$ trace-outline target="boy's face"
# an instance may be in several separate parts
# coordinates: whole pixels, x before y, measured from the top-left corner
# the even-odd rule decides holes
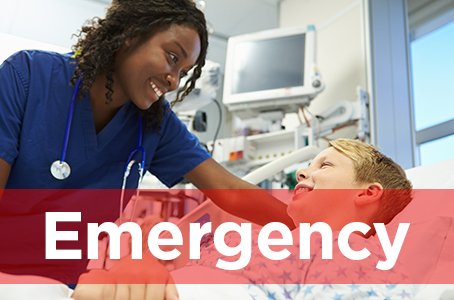
[[[296,225],[301,222],[309,223],[324,222],[335,228],[341,221],[350,216],[354,209],[354,202],[353,198],[355,193],[358,189],[367,188],[368,184],[360,184],[355,181],[355,172],[353,162],[351,159],[339,152],[332,147],[329,147],[316,156],[308,168],[297,171],[297,179],[298,183],[295,188],[292,202],[289,205],[287,210]]]

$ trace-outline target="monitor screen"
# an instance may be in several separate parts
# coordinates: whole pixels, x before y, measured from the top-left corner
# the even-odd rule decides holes
[[[273,109],[280,109],[287,112],[296,110],[299,105],[307,105],[317,94],[323,90],[323,85],[318,78],[314,78],[315,62],[315,31],[301,28],[281,28],[231,37],[228,42],[224,81],[223,101],[230,111],[243,111],[256,112]]]
[[[233,94],[283,88],[295,86],[300,86],[304,84],[304,56],[305,34],[299,34],[290,36],[254,41],[246,41],[238,43],[233,51],[235,51],[234,55],[238,58],[232,65],[232,76],[233,82],[231,89]]]

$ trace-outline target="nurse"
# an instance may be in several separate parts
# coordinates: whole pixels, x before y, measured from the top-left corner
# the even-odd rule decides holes
[[[133,158],[170,188],[185,177],[200,189],[249,189],[255,187],[234,176],[214,161],[172,111],[165,97],[166,93],[178,89],[180,80],[185,80],[184,88],[178,91],[176,101],[181,101],[192,90],[204,64],[208,45],[208,35],[204,16],[191,0],[113,0],[105,18],[96,18],[83,27],[70,55],[39,51],[21,51],[8,58],[0,67],[0,188],[11,189],[117,189],[121,188],[126,162]],[[32,229],[35,216],[43,213],[42,202],[29,202],[0,201],[0,231],[3,238],[0,257],[8,257],[9,253],[29,252],[30,247],[34,247],[32,239],[27,240],[27,245],[7,228],[19,228],[23,223]],[[211,199],[225,210],[259,224],[278,220],[293,228],[291,219],[287,215],[285,205],[264,193],[252,199],[240,200],[219,196]],[[0,262],[0,272],[39,274],[41,267],[32,264],[16,267],[20,262]],[[66,281],[76,278],[85,268],[66,270],[63,266],[53,264],[61,269]],[[113,200],[113,204],[93,213],[113,212],[112,219],[118,214],[118,203]],[[126,188],[137,188],[138,172],[132,170]],[[61,202],[62,210],[72,202]],[[191,75],[186,74],[193,68]]]

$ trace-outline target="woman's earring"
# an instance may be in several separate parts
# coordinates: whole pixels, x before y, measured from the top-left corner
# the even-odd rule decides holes
[[[107,90],[105,94],[106,99],[105,100],[105,104],[110,104],[112,102],[112,98],[113,92],[109,90]]]

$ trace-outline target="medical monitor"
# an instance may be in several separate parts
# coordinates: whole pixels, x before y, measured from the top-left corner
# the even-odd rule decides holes
[[[237,114],[252,115],[268,110],[279,109],[286,112],[297,111],[298,106],[307,105],[317,94],[323,90],[323,85],[317,72],[315,64],[315,31],[303,28],[283,28],[232,37],[228,40],[224,85],[223,102],[230,110]]]

